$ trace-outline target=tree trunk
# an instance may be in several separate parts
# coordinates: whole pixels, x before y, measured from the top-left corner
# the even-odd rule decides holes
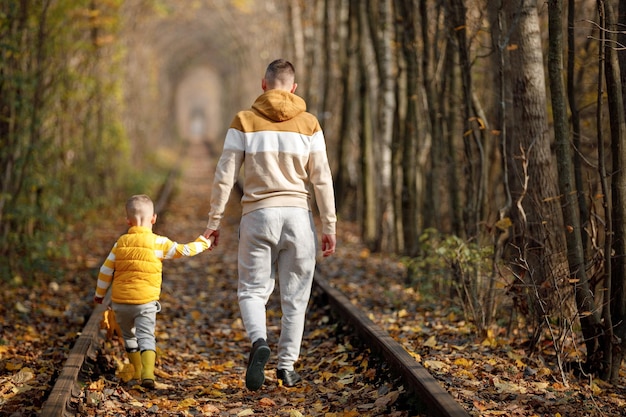
[[[444,146],[446,171],[441,173],[446,177],[445,183],[448,189],[450,204],[449,220],[451,233],[456,236],[462,236],[464,232],[462,198],[462,187],[458,168],[461,164],[456,155],[456,141],[459,129],[459,119],[458,110],[460,106],[458,95],[460,75],[459,77],[458,48],[454,43],[454,29],[449,27],[449,35],[450,41],[446,47],[443,76],[445,81],[441,94],[447,93],[445,101],[441,98],[443,104],[441,105],[444,121],[442,130]]]
[[[416,256],[418,249],[418,224],[417,220],[418,200],[416,179],[417,175],[417,147],[418,123],[417,119],[418,79],[418,71],[417,64],[418,60],[414,8],[410,2],[400,0],[396,1],[399,24],[402,29],[403,38],[401,39],[402,51],[404,55],[406,68],[406,94],[407,100],[406,117],[400,131],[402,139],[402,209],[404,252],[410,256]]]
[[[397,70],[394,59],[393,32],[393,16],[391,0],[378,0],[378,8],[371,7],[368,13],[370,20],[369,25],[375,53],[378,72],[379,85],[377,123],[375,150],[378,156],[376,160],[379,177],[378,204],[379,209],[378,220],[377,240],[375,250],[382,250],[393,251],[397,249],[394,231],[395,215],[393,210],[392,171],[392,148],[394,113],[396,108],[394,92],[397,74]]]
[[[432,138],[432,146],[430,164],[425,175],[424,222],[424,228],[431,227],[441,231],[441,193],[438,189],[439,183],[438,179],[442,177],[441,169],[442,149],[440,114],[437,89],[434,66],[437,62],[434,50],[437,46],[436,36],[431,32],[434,20],[436,28],[438,20],[429,14],[428,0],[420,0],[419,4],[422,52],[419,56],[423,75],[422,79],[425,96],[424,100],[428,117],[427,129]]]
[[[611,287],[610,291],[611,309],[611,318],[614,325],[614,335],[618,338],[609,342],[613,344],[611,367],[603,377],[614,383],[618,381],[620,369],[626,348],[626,178],[626,121],[624,99],[622,92],[621,77],[615,45],[616,38],[615,34],[620,29],[611,5],[607,2],[599,1],[600,6],[603,2],[606,15],[607,29],[606,37],[610,40],[604,48],[605,56],[605,72],[610,120],[612,163],[611,187],[612,207],[613,257],[611,265]]]
[[[563,9],[562,0],[550,0],[548,4],[549,18],[549,43],[548,68],[554,123],[559,188],[563,199],[562,204],[563,217],[566,228],[567,257],[569,266],[569,282],[574,283],[575,291],[575,297],[583,334],[587,350],[587,361],[595,367],[600,365],[600,341],[603,331],[599,316],[586,272],[577,194],[570,144],[568,118],[563,81],[563,29],[562,25],[563,17]],[[563,300],[564,305],[568,300]]]
[[[512,265],[517,279],[510,290],[519,310],[528,317],[534,331],[531,341],[531,349],[538,343],[545,317],[551,314],[558,306],[551,302],[551,294],[557,285],[567,279],[568,274],[561,208],[558,200],[557,175],[551,150],[548,129],[546,91],[541,40],[536,2],[529,0],[503,1],[508,26],[505,30],[511,34],[508,50],[508,70],[512,96],[512,107],[509,112],[506,158],[508,169],[507,175],[513,204],[510,215],[513,225],[513,233],[509,246],[508,258]]]
[[[572,129],[572,138],[574,149],[573,157],[575,185],[577,191],[581,225],[581,234],[583,247],[583,251],[586,257],[589,238],[589,234],[585,230],[589,220],[589,211],[584,191],[585,187],[582,176],[581,137],[580,114],[576,97],[575,73],[574,68],[576,59],[575,30],[575,19],[576,1],[568,1],[567,32],[567,93]]]
[[[372,61],[372,53],[369,43],[369,33],[367,29],[368,21],[366,16],[367,8],[365,4],[360,4],[358,12],[359,39],[360,51],[359,55],[360,81],[360,123],[361,127],[360,144],[360,166],[361,200],[361,231],[363,239],[368,248],[374,249],[377,238],[377,201],[375,191],[375,186],[373,142],[373,120],[367,63]]]
[[[356,121],[355,112],[359,109],[354,107],[356,94],[356,53],[358,45],[358,29],[357,25],[358,1],[350,0],[348,5],[347,38],[347,47],[346,54],[342,57],[341,68],[341,84],[343,88],[341,119],[337,160],[339,164],[335,178],[335,192],[338,197],[336,204],[338,212],[345,215],[349,219],[354,220],[354,206],[349,204],[356,199],[350,197],[354,192],[354,185],[350,173],[350,167],[352,147],[352,135]]]
[[[484,162],[484,158],[481,141],[472,124],[472,120],[476,119],[473,114],[472,95],[472,73],[466,34],[466,9],[462,0],[452,0],[450,6],[450,23],[456,35],[460,62],[463,98],[462,104],[463,114],[463,134],[464,150],[466,159],[465,164],[466,184],[465,207],[464,213],[465,237],[472,239],[478,237],[478,226],[480,222],[483,193],[482,182],[482,169]]]

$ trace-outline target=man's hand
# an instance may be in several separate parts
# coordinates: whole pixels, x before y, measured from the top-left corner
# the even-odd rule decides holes
[[[322,237],[322,248],[323,256],[326,257],[331,255],[335,253],[336,243],[336,235],[334,234],[323,234]]]
[[[94,303],[101,304],[102,304],[103,300],[103,298],[102,297],[94,296],[94,300],[93,298]]]
[[[212,247],[218,245],[219,237],[219,230],[208,229],[207,228],[203,234],[204,238],[211,239],[212,237]]]

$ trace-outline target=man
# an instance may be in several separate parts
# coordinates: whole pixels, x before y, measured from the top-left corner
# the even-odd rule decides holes
[[[305,321],[305,314],[312,286],[317,250],[316,233],[310,206],[313,195],[320,214],[322,229],[321,249],[324,257],[335,253],[336,237],[336,214],[331,171],[328,163],[324,136],[316,117],[307,112],[304,100],[294,94],[296,87],[294,66],[286,60],[278,59],[269,64],[261,85],[264,93],[256,99],[251,109],[239,112],[232,122],[226,136],[223,152],[218,163],[212,191],[208,225],[204,234],[205,238],[213,237],[216,247],[219,241],[219,227],[229,195],[243,164],[244,178],[239,242],[238,299],[243,322],[252,344],[246,374],[246,388],[258,391],[265,379],[264,370],[271,353],[267,340],[266,315],[265,305],[274,289],[275,279],[279,280],[282,318],[278,349],[277,378],[287,387],[295,386],[302,379],[293,367],[299,356]]]

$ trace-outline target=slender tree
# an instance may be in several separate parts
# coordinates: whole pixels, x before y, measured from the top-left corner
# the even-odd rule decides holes
[[[621,76],[616,47],[617,19],[611,3],[599,0],[598,5],[603,8],[606,18],[606,35],[607,41],[604,49],[606,86],[610,119],[612,166],[611,184],[612,212],[612,252],[610,292],[611,319],[614,326],[613,332],[616,338],[610,340],[612,353],[610,367],[604,374],[604,378],[615,383],[619,377],[619,370],[625,355],[626,343],[626,256],[626,190],[626,139],[626,122],[624,98],[621,82]]]
[[[365,244],[372,249],[375,249],[377,237],[377,220],[376,216],[378,211],[375,192],[376,186],[375,182],[374,143],[373,133],[374,129],[374,116],[371,103],[373,100],[369,85],[369,73],[368,64],[371,60],[373,53],[369,36],[368,20],[366,15],[368,11],[366,4],[360,3],[358,13],[359,41],[359,72],[360,76],[359,83],[360,121],[361,130],[360,135],[360,176],[359,176],[361,196],[360,201],[362,202],[360,211],[362,236]]]
[[[406,68],[406,114],[399,131],[402,138],[402,159],[401,163],[402,171],[402,216],[404,251],[410,255],[416,255],[418,250],[418,209],[417,178],[418,126],[418,106],[417,101],[419,96],[418,83],[418,52],[415,8],[412,2],[396,0],[397,14],[403,36],[401,42]]]
[[[558,199],[557,176],[551,146],[546,113],[547,106],[542,47],[536,3],[529,0],[503,2],[507,25],[506,29],[511,35],[508,50],[508,81],[511,87],[512,99],[507,121],[507,146],[505,156],[508,168],[507,179],[513,202],[509,216],[513,223],[513,234],[510,241],[508,255],[517,279],[512,290],[521,312],[529,312],[528,317],[533,323],[534,332],[530,343],[533,347],[539,339],[546,315],[550,315],[557,306],[550,299],[550,293],[568,277],[561,208]]]
[[[376,66],[378,71],[379,89],[377,110],[378,108],[375,138],[375,152],[379,157],[375,161],[377,165],[376,170],[379,174],[378,203],[379,211],[376,250],[397,251],[396,240],[393,226],[395,222],[392,201],[392,147],[394,114],[396,105],[394,91],[397,74],[395,55],[396,51],[393,40],[393,17],[392,0],[380,0],[376,2],[368,2],[370,8],[367,14],[370,20],[369,25],[374,48]]]
[[[554,122],[559,187],[562,200],[563,217],[566,227],[567,256],[569,267],[569,282],[574,283],[576,300],[583,334],[587,350],[587,361],[593,363],[594,368],[600,365],[601,352],[600,348],[602,344],[600,340],[604,333],[600,320],[600,311],[596,308],[586,271],[578,201],[570,143],[568,119],[563,80],[563,5],[562,0],[550,0],[548,4],[549,18],[549,40],[548,71]]]
[[[346,24],[347,32],[347,44],[345,54],[341,58],[341,83],[343,90],[341,109],[341,124],[339,132],[339,139],[337,160],[338,166],[335,178],[335,190],[337,197],[337,210],[349,218],[354,219],[354,202],[355,182],[351,174],[351,166],[353,166],[353,148],[352,144],[358,108],[355,108],[356,98],[358,92],[356,88],[358,77],[357,71],[358,33],[357,17],[358,9],[358,1],[350,0],[348,4],[348,11]]]

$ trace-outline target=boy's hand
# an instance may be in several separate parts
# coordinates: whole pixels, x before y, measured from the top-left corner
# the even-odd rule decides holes
[[[203,234],[204,237],[212,240],[212,247],[218,245],[219,237],[219,230],[208,229],[207,228]]]
[[[103,300],[103,298],[102,297],[94,296],[94,297],[93,301],[98,304],[102,304]]]

